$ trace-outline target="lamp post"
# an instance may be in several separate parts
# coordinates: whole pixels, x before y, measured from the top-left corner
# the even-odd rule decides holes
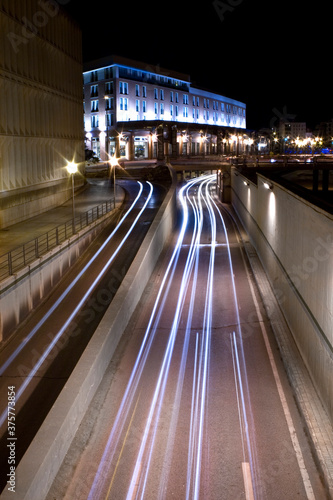
[[[78,171],[77,164],[76,164],[73,162],[68,162],[66,168],[68,172],[71,176],[72,186],[72,208],[73,228],[73,233],[75,233],[75,209],[74,190],[74,176],[77,171]]]
[[[116,186],[115,179],[116,181],[115,172],[116,167],[118,164],[118,160],[115,156],[111,156],[109,161],[111,166],[113,169],[113,177],[114,195],[114,209],[116,205]]]

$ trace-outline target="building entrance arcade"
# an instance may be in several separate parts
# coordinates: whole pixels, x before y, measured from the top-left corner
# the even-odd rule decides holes
[[[239,155],[249,153],[251,148],[251,140],[244,131],[244,129],[233,129],[208,125],[186,124],[186,129],[182,123],[168,122],[158,122],[118,122],[118,127],[109,133],[95,131],[94,136],[87,134],[86,139],[86,145],[88,149],[93,149],[97,154],[96,143],[99,143],[98,156],[103,161],[108,160],[108,155],[130,160],[141,159],[153,159],[164,160],[167,156],[171,158],[216,155]]]

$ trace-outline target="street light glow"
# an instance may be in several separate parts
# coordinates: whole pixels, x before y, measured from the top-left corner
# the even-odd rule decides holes
[[[113,155],[114,156],[109,156],[109,160],[108,161],[112,167],[118,166],[118,162],[119,158],[117,158]]]
[[[66,168],[69,174],[76,174],[74,173],[78,172],[78,168],[76,163],[72,161],[73,162],[68,162]]]

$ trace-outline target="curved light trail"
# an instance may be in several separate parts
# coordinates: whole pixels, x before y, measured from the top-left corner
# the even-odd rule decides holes
[[[153,186],[150,182],[146,182],[149,186],[149,192],[145,201],[124,237],[92,283],[82,296],[79,301],[38,360],[25,378],[24,382],[21,384],[16,393],[16,402],[18,401],[25,390],[63,334],[84,304],[115,258],[127,240],[148,205],[153,194]],[[135,207],[142,196],[143,188],[143,184],[138,182],[139,191],[136,197],[131,205],[112,232],[98,250],[48,311],[6,361],[0,368],[0,375],[3,375],[5,371],[42,326],[45,322],[56,310],[61,304],[79,280],[86,272],[112,238],[120,228],[125,220]],[[0,417],[0,426],[4,423],[7,417],[7,407]]]
[[[209,373],[210,367],[214,285],[216,262],[217,235],[218,227],[226,242],[229,266],[229,278],[232,282],[237,340],[234,333],[237,364],[237,386],[242,398],[240,421],[242,426],[244,460],[250,462],[251,475],[254,476],[256,467],[254,438],[251,434],[252,420],[248,416],[251,411],[246,376],[246,369],[241,342],[241,329],[231,256],[226,228],[220,211],[210,194],[210,190],[215,180],[215,174],[193,179],[179,190],[179,200],[182,216],[182,221],[177,240],[162,280],[140,348],[120,405],[106,443],[88,498],[92,500],[112,498],[112,486],[119,462],[118,458],[116,470],[112,473],[113,466],[126,424],[138,402],[139,385],[154,341],[163,320],[163,312],[171,291],[174,295],[173,280],[177,273],[182,273],[173,312],[172,321],[156,378],[132,472],[127,488],[126,500],[142,499],[146,498],[150,472],[154,461],[153,454],[156,447],[158,428],[175,348],[175,344],[179,337],[180,325],[185,324],[184,335],[173,407],[163,459],[163,471],[169,470],[174,444],[174,432],[180,411],[180,401],[184,386],[185,374],[187,370],[193,373],[190,418],[188,433],[187,468],[184,498],[198,500],[201,493],[202,465],[205,441]],[[207,267],[205,284],[198,287],[198,277],[203,251],[209,249],[209,258]],[[164,499],[168,477],[166,472],[160,476],[157,499]],[[194,360],[189,357],[190,338],[196,328]],[[197,308],[202,308],[201,323],[200,328],[194,325],[194,313]],[[209,244],[203,242],[203,228],[207,239],[207,227],[209,227]],[[180,260],[180,253],[187,250],[185,264]],[[186,245],[186,240],[190,235],[190,243]],[[110,470],[111,482],[108,474],[105,470]],[[190,220],[192,224],[191,233],[189,229]]]

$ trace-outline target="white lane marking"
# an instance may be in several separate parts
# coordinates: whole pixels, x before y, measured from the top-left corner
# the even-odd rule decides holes
[[[247,462],[242,462],[242,468],[245,490],[246,500],[254,500],[254,496],[252,482],[250,467],[249,463]]]
[[[279,396],[287,423],[288,428],[302,478],[306,494],[308,500],[315,500],[315,496],[312,487],[310,479],[305,465],[303,456],[292,418],[285,395],[275,361],[268,337],[267,331],[263,321],[263,318],[260,311],[246,263],[244,258],[243,251],[241,252],[250,288],[253,301],[255,307],[264,341],[268,355],[278,392]]]

